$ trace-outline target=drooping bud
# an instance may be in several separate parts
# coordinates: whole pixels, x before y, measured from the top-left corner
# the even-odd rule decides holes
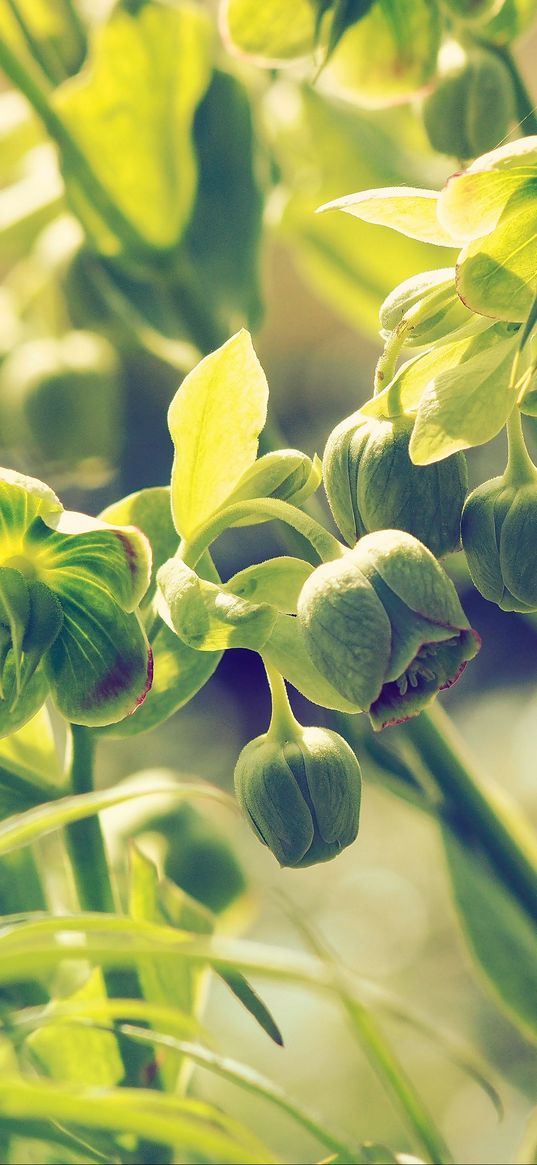
[[[419,539],[438,557],[460,548],[460,524],[462,508],[467,491],[467,470],[464,454],[457,453],[437,463],[425,466],[413,465],[408,452],[414,420],[405,416],[379,419],[362,415],[358,412],[339,424],[328,439],[323,460],[325,489],[334,518],[347,542],[352,546],[362,534],[385,529],[400,529]]]
[[[463,61],[447,71],[439,80],[433,92],[425,99],[422,109],[424,124],[432,147],[439,152],[462,159],[474,158],[492,149],[504,138],[515,115],[515,98],[512,80],[507,68],[496,55],[486,50],[480,49],[468,54]]]
[[[385,340],[395,331],[404,328],[404,347],[425,346],[468,324],[474,317],[461,301],[456,289],[456,270],[452,267],[420,273],[405,280],[392,290],[381,305],[379,312],[381,334]]]
[[[298,616],[313,663],[335,688],[358,709],[368,712],[374,729],[401,722],[420,712],[443,689],[452,685],[479,648],[479,636],[472,630],[461,607],[454,586],[429,550],[409,534],[392,529],[369,534],[341,558],[318,567],[305,582],[298,600]]]
[[[302,867],[329,860],[354,841],[358,832],[361,791],[361,776],[359,764],[350,746],[336,732],[316,727],[305,727],[290,740],[277,740],[267,733],[250,742],[241,752],[235,770],[235,789],[240,806],[260,840],[270,848],[282,866]]]
[[[482,484],[470,494],[464,508],[462,522],[462,539],[472,580],[482,595],[505,610],[522,612],[537,609],[537,480],[524,483],[510,483],[502,476]]]

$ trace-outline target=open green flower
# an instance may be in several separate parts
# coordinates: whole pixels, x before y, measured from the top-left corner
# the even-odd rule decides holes
[[[298,616],[312,661],[329,682],[359,710],[367,711],[375,730],[398,723],[420,712],[441,689],[451,686],[480,647],[478,634],[470,628],[452,583],[429,550],[413,536],[393,529],[368,534],[340,559],[320,565],[306,580],[298,600]]]
[[[142,702],[151,685],[152,671],[151,651],[136,609],[148,585],[152,553],[145,536],[134,527],[115,527],[78,513],[64,511],[55,493],[40,481],[3,468],[0,472],[0,735],[10,734],[32,716],[50,693],[61,714],[71,722],[97,727],[124,719]]]

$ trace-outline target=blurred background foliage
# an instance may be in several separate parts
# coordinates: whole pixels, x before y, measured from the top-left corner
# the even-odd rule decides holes
[[[433,86],[439,38],[431,31],[430,64],[409,83],[368,72],[353,77],[353,63],[370,50],[350,43],[367,35],[359,24],[343,39],[318,77],[307,40],[296,41],[303,58],[262,69],[244,56],[229,53],[218,35],[216,4],[199,5],[199,18],[168,46],[156,31],[152,50],[162,62],[156,99],[140,59],[123,116],[110,124],[105,79],[125,41],[101,38],[108,3],[22,0],[18,7],[30,32],[42,82],[118,197],[118,234],[104,226],[98,203],[76,181],[69,147],[58,153],[26,99],[6,82],[0,97],[0,230],[3,285],[0,294],[0,456],[2,463],[48,481],[69,507],[94,513],[133,490],[169,482],[172,453],[165,412],[184,372],[243,324],[251,328],[271,388],[270,439],[319,454],[332,427],[369,397],[378,351],[378,308],[394,285],[417,271],[450,264],[453,254],[338,215],[314,216],[318,205],[356,190],[400,183],[439,187],[460,161],[432,151],[421,118],[422,86]],[[298,922],[304,918],[344,963],[480,1050],[498,1081],[506,1112],[500,1124],[488,1097],[447,1058],[442,1047],[406,1023],[386,1023],[398,1053],[460,1161],[497,1163],[512,1157],[535,1096],[535,1053],[528,1041],[496,1006],[470,964],[455,918],[436,826],[420,809],[392,794],[398,778],[387,773],[359,724],[366,785],[360,838],[337,862],[305,871],[280,871],[240,821],[220,808],[172,810],[167,802],[151,820],[139,809],[109,811],[106,832],[124,878],[124,840],[136,834],[145,853],[158,855],[170,877],[221,916],[222,929],[293,949],[305,946]],[[271,984],[263,992],[284,1034],[285,1050],[269,1044],[219,981],[209,997],[207,1024],[227,1053],[254,1064],[358,1141],[378,1141],[412,1151],[407,1134],[337,1008],[300,988]],[[537,621],[503,613],[480,598],[455,560],[452,566],[468,616],[483,637],[483,651],[456,688],[442,697],[469,745],[478,751],[480,767],[537,819],[535,776],[537,696]],[[205,689],[152,735],[101,744],[98,781],[105,787],[135,772],[142,784],[170,772],[201,777],[231,791],[235,759],[242,745],[267,727],[269,699],[261,663],[251,652],[229,651]],[[319,1148],[296,1125],[197,1068],[192,1090],[239,1116],[287,1160],[312,1160]],[[531,0],[507,0],[491,25],[498,49],[521,32],[515,55],[531,90],[537,41]],[[223,577],[282,548],[279,534],[269,526],[228,534],[215,555]],[[469,455],[471,485],[503,467],[503,437]],[[138,116],[149,107],[158,134],[173,108],[182,158],[151,147],[152,131]],[[0,36],[25,56],[30,46],[7,1],[0,0]],[[61,850],[55,838],[43,842],[52,892],[62,907]],[[130,136],[147,135],[146,149],[131,170],[117,162]],[[292,705],[306,723],[326,723],[325,714],[296,695]],[[101,64],[71,83],[86,59],[88,28]],[[10,894],[13,867],[4,866],[1,885]],[[35,1145],[20,1143],[29,1160],[37,1160]],[[177,200],[176,164],[186,177]]]

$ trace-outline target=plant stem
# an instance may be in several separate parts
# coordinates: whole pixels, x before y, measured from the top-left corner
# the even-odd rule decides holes
[[[97,816],[92,816],[66,826],[66,835],[80,907],[85,911],[94,911],[110,913],[116,912],[116,906],[100,824]],[[91,792],[93,788],[93,767],[95,743],[91,730],[79,725],[71,725],[71,754],[69,768],[72,792],[76,794]]]
[[[515,486],[537,481],[537,469],[530,456],[526,446],[523,431],[520,409],[515,405],[507,421],[508,461],[504,476],[504,480],[509,484]]]
[[[321,561],[332,561],[345,553],[347,549],[330,533],[315,520],[294,505],[276,498],[256,498],[251,500],[234,503],[219,511],[193,533],[192,539],[184,541],[179,553],[183,561],[194,569],[203,553],[217,537],[236,522],[254,515],[262,516],[269,520],[282,520],[295,529],[312,544]]]
[[[267,735],[267,739],[283,742],[296,739],[300,732],[300,726],[294,716],[289,703],[286,686],[280,673],[264,661],[272,699],[272,712],[270,724]]]
[[[537,839],[522,814],[500,791],[486,785],[474,771],[448,717],[438,705],[430,712],[424,712],[418,717],[409,721],[401,730],[410,740],[431,774],[443,795],[447,810],[483,848],[503,883],[524,907],[532,919],[537,923]]]

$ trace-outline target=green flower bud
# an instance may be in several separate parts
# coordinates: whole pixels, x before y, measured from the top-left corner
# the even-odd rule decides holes
[[[338,733],[322,728],[301,728],[292,739],[279,741],[270,734],[265,734],[250,742],[241,752],[235,770],[235,789],[240,806],[260,840],[270,848],[282,866],[302,867],[329,860],[354,841],[358,831],[361,790],[361,773],[355,754]]]
[[[462,159],[473,158],[492,149],[504,138],[515,115],[515,97],[512,80],[506,67],[497,56],[485,50],[472,51],[461,64],[445,73],[434,90],[424,101],[422,110],[424,123],[431,145],[439,152]]]
[[[319,566],[305,582],[298,600],[298,619],[312,660],[324,677],[359,710],[367,711],[375,730],[403,721],[420,712],[440,690],[453,684],[479,648],[479,638],[469,625],[453,585],[430,551],[410,535],[393,529],[369,534],[339,559]]]
[[[99,479],[108,465],[116,460],[120,442],[120,388],[117,361],[114,350],[104,338],[92,332],[69,332],[59,340],[49,338],[31,341],[19,346],[5,362],[0,382],[0,406],[5,440],[14,445],[30,446],[35,455],[51,466],[64,470],[85,471]]]
[[[379,419],[362,415],[358,412],[339,424],[328,439],[323,460],[325,488],[334,518],[346,540],[352,546],[362,534],[384,529],[400,529],[419,539],[438,557],[459,549],[461,511],[467,491],[467,469],[464,454],[456,453],[435,464],[420,466],[412,464],[408,450],[414,421],[406,416]]]
[[[420,273],[405,280],[393,289],[382,304],[379,313],[383,339],[387,340],[393,332],[401,328],[405,317],[410,316],[415,309],[419,311],[419,321],[404,329],[404,347],[418,347],[427,345],[462,327],[473,319],[472,314],[464,305],[457,294],[455,282],[456,268],[445,268],[439,270]]]
[[[470,494],[464,508],[462,522],[463,545],[472,579],[476,587],[485,598],[494,602],[504,610],[521,612],[537,609],[537,481],[514,485],[509,483],[501,476],[483,484]]]

